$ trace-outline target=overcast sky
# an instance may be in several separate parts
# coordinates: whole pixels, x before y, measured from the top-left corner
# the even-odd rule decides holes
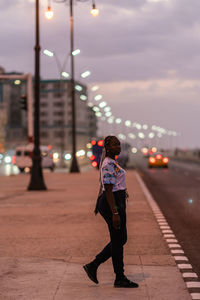
[[[76,57],[76,79],[80,79],[80,73],[87,69],[91,70],[91,76],[84,82],[91,86],[95,83],[99,85],[99,93],[103,94],[103,98],[112,108],[114,117],[120,117],[124,120],[136,121],[150,126],[155,125],[181,133],[180,137],[174,139],[174,145],[185,147],[200,147],[199,119],[200,111],[200,0],[96,0],[96,5],[100,11],[99,17],[93,18],[90,14],[91,1],[82,2],[78,1],[74,4],[75,41],[75,48],[81,49],[81,54]],[[34,32],[35,0],[0,0],[0,18],[1,22],[0,37],[0,64],[8,71],[18,71],[34,73]],[[70,50],[69,25],[69,6],[63,3],[58,4],[51,0],[52,8],[54,12],[54,17],[50,22],[44,18],[44,11],[47,6],[48,0],[40,0],[41,14],[41,45],[42,49],[54,50],[62,65]],[[41,78],[58,78],[58,70],[54,59],[41,54]],[[69,72],[69,59],[65,70]],[[168,141],[165,137],[165,146]]]

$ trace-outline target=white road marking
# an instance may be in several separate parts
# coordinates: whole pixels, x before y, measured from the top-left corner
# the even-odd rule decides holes
[[[180,249],[175,250],[177,249],[171,249],[171,253],[174,254],[184,254],[184,251]]]
[[[180,261],[188,261],[188,258],[184,256],[174,256],[174,259]]]
[[[200,293],[191,293],[191,295],[192,299],[199,300],[200,300]]]
[[[171,230],[162,230],[163,233],[172,233],[173,235],[173,231]]]
[[[161,229],[170,229],[170,227],[168,226],[160,226]]]
[[[173,234],[164,234],[164,237],[167,238],[175,238],[175,235]]]
[[[192,268],[191,264],[178,264],[178,267],[181,269],[192,269]]]
[[[169,248],[180,248],[182,247],[178,244],[168,244]]]
[[[181,275],[185,278],[198,278],[197,274],[193,272],[186,272]]]
[[[190,288],[199,288],[200,286],[200,282],[196,282],[195,281],[191,282],[186,282],[187,287]]]
[[[178,243],[177,239],[167,239],[165,240],[169,243]]]

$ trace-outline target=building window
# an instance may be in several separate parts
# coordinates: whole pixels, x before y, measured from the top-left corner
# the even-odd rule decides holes
[[[55,102],[54,101],[53,106],[58,107],[63,107],[64,105],[64,103],[62,102]]]
[[[62,111],[57,111],[52,114],[55,116],[64,116],[64,112]]]
[[[42,90],[47,89],[47,86],[49,85],[42,83],[40,86],[41,91]]]
[[[45,111],[41,111],[40,115],[43,116],[47,116],[49,114]]]
[[[48,106],[48,102],[41,102],[40,105],[42,107],[47,107]]]
[[[60,98],[64,95],[62,93],[58,92],[56,93],[54,93],[53,96],[55,98]]]
[[[48,98],[48,93],[41,93],[41,98]]]
[[[62,126],[63,125],[63,121],[61,120],[55,120],[54,123],[55,126]]]
[[[46,131],[42,132],[44,131],[41,131],[40,136],[43,138],[47,138],[48,137],[48,133]]]
[[[54,89],[60,89],[61,85],[60,81],[59,83],[54,83],[53,86]]]
[[[47,126],[48,124],[48,122],[46,121],[41,121],[40,125],[41,123],[41,126]]]
[[[58,137],[59,138],[64,137],[65,134],[64,131],[55,131],[54,133],[54,137]]]

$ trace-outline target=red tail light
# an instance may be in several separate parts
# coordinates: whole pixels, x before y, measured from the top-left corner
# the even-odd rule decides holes
[[[164,157],[163,159],[163,163],[168,163],[169,162],[169,158],[168,157]]]
[[[91,143],[93,146],[97,143],[96,142],[95,140],[92,140]]]
[[[14,164],[15,166],[16,162],[16,156],[14,154],[12,157],[12,164]]]
[[[92,164],[93,167],[97,167],[97,165],[98,165],[96,161],[93,161]]]
[[[156,161],[157,160],[153,157],[150,157],[149,160],[150,163],[155,163]]]
[[[162,160],[162,155],[161,154],[157,154],[156,157],[156,159],[160,160],[161,158]]]
[[[90,157],[90,160],[94,160],[95,158],[94,154],[93,156],[92,154]]]
[[[102,147],[103,145],[104,140],[103,142],[103,140],[99,140],[97,143],[98,146]]]

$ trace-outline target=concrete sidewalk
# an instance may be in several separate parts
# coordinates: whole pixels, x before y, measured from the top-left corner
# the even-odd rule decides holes
[[[87,263],[102,249],[109,239],[107,227],[100,215],[95,216],[93,212],[98,190],[98,172],[92,170],[79,174],[45,173],[45,181],[49,191],[39,191],[31,192],[25,191],[29,181],[29,175],[22,175],[6,177],[0,176],[0,299],[53,300],[72,300],[125,299],[144,300],[149,299],[170,300],[184,300],[192,299],[159,228],[134,171],[127,171],[127,185],[130,196],[127,206],[128,224],[128,241],[125,247],[125,272],[128,278],[140,284],[139,289],[113,289],[114,275],[111,260],[100,266],[98,273],[99,285],[93,284],[87,277],[82,268],[83,264]]]

